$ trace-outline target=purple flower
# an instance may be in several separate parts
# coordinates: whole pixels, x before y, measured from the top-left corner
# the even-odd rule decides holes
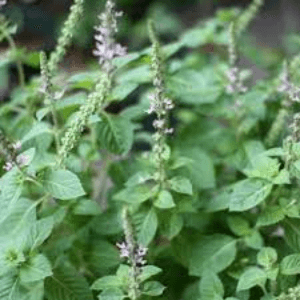
[[[4,166],[3,167],[4,170],[8,172],[9,171],[13,168],[13,163],[11,162],[6,162]]]
[[[22,146],[22,145],[21,141],[17,141],[14,145],[13,143],[13,148],[16,150],[20,150]]]

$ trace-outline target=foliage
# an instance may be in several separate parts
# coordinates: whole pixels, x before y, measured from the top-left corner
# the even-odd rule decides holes
[[[300,156],[300,139],[299,90],[297,78],[299,56],[282,60],[279,54],[261,66],[269,70],[269,76],[252,84],[250,71],[239,68],[238,57],[250,54],[240,46],[242,37],[263,3],[256,0],[243,12],[228,9],[188,30],[168,45],[161,45],[155,28],[156,20],[148,22],[149,38],[153,46],[126,55],[126,49],[116,42],[117,20],[121,15],[110,0],[106,3],[95,38],[98,61],[91,69],[71,75],[63,72],[58,65],[67,51],[84,7],[84,0],[77,0],[64,26],[56,48],[48,59],[45,53],[31,53],[18,48],[12,39],[17,29],[4,15],[0,14],[0,39],[9,41],[9,49],[0,61],[0,74],[5,74],[11,64],[17,65],[19,83],[0,106],[0,151],[1,155],[0,202],[0,298],[6,300],[96,300],[146,300],[151,298],[177,300],[282,300],[299,299],[300,249],[300,206],[299,202]],[[24,76],[23,64],[40,67],[40,75],[29,79]],[[205,51],[208,45],[215,47],[214,54]],[[257,50],[259,56],[264,57],[262,50]]]

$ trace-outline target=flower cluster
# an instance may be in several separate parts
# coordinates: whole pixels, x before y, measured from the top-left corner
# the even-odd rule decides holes
[[[289,73],[287,64],[284,64],[283,72],[282,73],[280,77],[280,81],[281,83],[278,87],[278,92],[287,94],[292,101],[296,101],[299,102],[300,100],[300,88],[296,87],[293,83],[290,82]]]
[[[229,82],[230,83],[226,86],[226,90],[228,94],[240,93],[244,93],[247,92],[247,87],[245,87],[243,81],[241,77],[241,72],[239,68],[237,67],[233,67],[226,71],[226,76]]]
[[[292,288],[290,288],[288,289],[288,293],[283,293],[277,297],[277,300],[299,300],[300,298],[300,285]]]
[[[123,258],[128,258],[128,262],[132,264],[134,264],[138,266],[141,266],[146,264],[146,260],[144,260],[144,256],[146,255],[148,249],[142,246],[143,245],[138,245],[133,249],[133,253],[131,254],[130,252],[132,251],[129,246],[126,242],[118,243],[116,244],[117,246],[120,250],[120,257]]]
[[[100,14],[99,18],[101,22],[100,26],[94,27],[99,33],[94,36],[96,40],[96,50],[92,53],[99,57],[99,63],[103,68],[106,72],[110,73],[113,69],[112,60],[114,57],[123,56],[126,54],[126,48],[115,42],[114,36],[118,31],[117,22],[117,18],[122,16],[123,12],[115,12],[115,5],[112,1],[108,0],[106,3],[105,11],[101,14]]]

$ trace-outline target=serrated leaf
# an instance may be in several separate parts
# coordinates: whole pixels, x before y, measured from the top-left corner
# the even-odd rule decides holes
[[[259,214],[257,222],[257,226],[266,226],[278,223],[279,222],[284,219],[285,215],[284,216],[284,211],[280,206],[276,205],[273,206],[267,207]]]
[[[44,279],[45,278],[52,275],[52,270],[51,265],[47,258],[43,255],[39,254],[32,257],[26,263],[21,266],[19,276],[20,274],[20,279],[22,283],[32,282]]]
[[[53,270],[53,277],[47,277],[45,281],[45,295],[48,300],[93,300],[93,297],[87,281],[83,276],[78,274],[77,270],[69,264],[64,264]]]
[[[175,207],[175,203],[172,196],[170,192],[166,190],[161,190],[163,191],[160,191],[156,200],[154,201],[154,205],[159,208],[164,209],[168,209],[174,207]]]
[[[270,193],[272,189],[272,184],[258,179],[246,179],[236,184],[233,189],[229,206],[230,211],[244,211],[256,206],[264,200]]]
[[[206,236],[201,239],[193,246],[191,255],[189,261],[189,274],[196,276],[202,276],[203,272],[210,270],[213,272],[217,273],[225,269],[232,263],[235,258],[236,254],[236,240],[229,236],[218,234],[214,234],[216,235]]]
[[[54,197],[61,200],[67,200],[76,198],[85,195],[85,192],[82,187],[81,183],[79,179],[75,174],[70,171],[66,170],[48,170],[45,175],[42,182],[46,192],[48,192]]]
[[[101,114],[102,121],[97,124],[97,128],[98,136],[101,146],[113,153],[118,154],[124,154],[128,153],[132,146],[133,142],[133,137],[134,127],[130,120],[126,119],[125,117],[106,114]]]
[[[106,276],[98,279],[92,284],[91,289],[98,290],[102,290],[114,287],[120,287],[122,286],[122,282],[119,277],[118,277],[114,275],[109,275],[111,276]]]
[[[193,191],[191,182],[187,178],[179,176],[176,176],[167,181],[171,189],[175,191],[175,192],[180,193],[191,195],[193,194]]]
[[[143,213],[143,218],[142,221],[137,228],[137,238],[139,243],[144,246],[148,246],[148,245],[153,239],[156,233],[158,225],[158,221],[156,213],[154,208],[151,208],[149,211],[144,214]]]
[[[265,267],[266,268],[270,268],[277,260],[277,253],[275,249],[271,247],[265,247],[261,249],[257,255],[257,261],[260,265]]]
[[[264,287],[265,284],[267,279],[266,273],[262,270],[257,267],[252,267],[248,269],[241,275],[241,276],[238,282],[237,291],[247,290],[257,285],[263,287]]]
[[[205,271],[207,272],[204,272],[202,277],[200,281],[199,289],[200,291],[201,299],[206,300],[215,299],[217,295],[218,296],[222,299],[224,295],[224,288],[222,283],[218,276],[214,273],[210,271]]]
[[[284,257],[280,265],[280,270],[283,275],[292,275],[299,274],[300,272],[300,254],[294,254]]]
[[[158,267],[151,265],[147,265],[141,268],[141,274],[139,275],[139,279],[141,282],[145,281],[151,277],[163,271],[162,270],[162,269]]]
[[[128,203],[137,204],[141,203],[147,200],[153,196],[155,195],[156,191],[152,188],[148,186],[144,185],[139,185],[137,186],[131,186],[127,188],[122,190],[118,193],[113,196],[113,199],[120,201],[123,201]]]
[[[161,284],[160,282],[154,281],[148,281],[150,282],[146,282],[143,286],[142,291],[143,294],[151,296],[157,296],[161,295],[166,287]]]

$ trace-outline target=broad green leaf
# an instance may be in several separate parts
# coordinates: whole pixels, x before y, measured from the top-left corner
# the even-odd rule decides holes
[[[97,123],[97,128],[98,136],[101,146],[107,150],[113,153],[118,154],[124,154],[128,153],[132,146],[133,142],[134,125],[129,120],[124,117],[117,115],[111,115],[102,113],[101,116],[101,122]]]
[[[287,222],[285,222],[283,223],[284,227],[284,236],[285,240],[290,247],[296,252],[300,252],[300,220],[296,219],[288,219]]]
[[[284,219],[285,215],[284,216],[284,211],[280,206],[276,205],[272,206],[268,206],[259,214],[257,222],[257,226],[266,226],[278,223],[279,222]]]
[[[182,215],[181,215],[177,212],[173,212],[169,215],[167,215],[163,218],[163,222],[161,225],[161,233],[165,236],[170,240],[171,240],[176,236],[177,236],[182,229],[184,225],[184,221]]]
[[[258,285],[259,286],[263,288],[265,284],[267,279],[267,276],[264,270],[260,269],[257,267],[252,267],[248,269],[241,275],[241,276],[238,282],[237,291],[246,290]]]
[[[227,219],[229,227],[233,233],[239,236],[243,236],[248,235],[251,233],[251,230],[249,222],[245,219],[239,216],[229,216]]]
[[[157,198],[154,202],[154,205],[159,208],[163,209],[167,209],[170,208],[175,207],[175,203],[172,196],[170,192],[166,190],[161,190],[163,191],[160,191]]]
[[[151,296],[158,296],[162,294],[166,287],[161,284],[160,282],[154,281],[148,281],[143,285],[142,292],[143,294]]]
[[[52,275],[51,265],[47,258],[43,255],[39,254],[32,257],[21,266],[20,271],[20,279],[22,283],[32,282],[40,280]]]
[[[147,265],[141,268],[141,274],[139,275],[139,279],[141,282],[145,281],[151,277],[163,271],[162,270],[162,269],[158,267],[151,265]]]
[[[138,87],[138,83],[132,82],[123,82],[117,85],[116,85],[112,91],[110,98],[110,100],[117,101],[121,101],[125,99],[128,96]]]
[[[92,284],[91,289],[98,290],[102,290],[115,287],[120,287],[122,286],[122,282],[119,277],[118,277],[114,275],[109,275],[111,276],[106,276],[98,279]]]
[[[115,200],[127,202],[127,203],[138,204],[143,202],[155,195],[156,191],[152,188],[146,185],[139,185],[137,186],[129,187],[120,191],[120,192],[114,195],[113,197]]]
[[[202,277],[201,278],[199,287],[201,298],[201,299],[205,300],[216,299],[216,296],[219,296],[220,299],[223,299],[224,293],[224,288],[222,283],[218,276],[214,273],[208,270],[209,271],[204,272]]]
[[[266,268],[270,268],[277,260],[277,253],[275,249],[270,247],[265,247],[261,249],[257,255],[257,261],[260,265],[265,267]]]
[[[224,210],[228,208],[230,203],[230,199],[231,193],[230,195],[230,190],[224,190],[217,194],[212,198],[207,200],[204,205],[207,212],[214,212]]]
[[[126,187],[130,187],[132,186],[139,185],[153,178],[153,175],[146,171],[140,171],[138,172],[128,179],[128,180],[125,184]]]
[[[87,281],[83,276],[78,273],[76,269],[69,264],[65,263],[66,264],[60,264],[57,268],[53,270],[53,277],[47,277],[45,281],[45,295],[48,300],[93,300],[93,297]]]
[[[30,234],[31,237],[31,241],[30,245],[31,249],[34,249],[40,246],[50,235],[54,226],[54,220],[52,216],[38,220],[34,225],[33,223]]]
[[[117,288],[107,288],[100,294],[99,299],[100,300],[122,300],[122,299],[126,298],[121,289]]]
[[[182,103],[189,104],[198,105],[210,103],[214,103],[218,99],[222,92],[221,88],[216,82],[216,76],[213,69],[212,68],[206,69],[199,72],[194,70],[188,69],[181,70],[172,76],[169,82],[169,88],[174,95],[179,98]]]
[[[264,242],[262,237],[259,231],[257,230],[253,230],[251,234],[244,237],[244,240],[247,246],[254,249],[260,249],[264,246]]]
[[[280,269],[282,274],[287,275],[292,275],[299,274],[300,272],[300,254],[294,254],[284,257],[280,265]]]
[[[285,169],[282,169],[279,173],[273,180],[273,184],[279,184],[277,185],[284,184],[288,184],[292,183],[290,181],[290,176],[289,172]]]
[[[217,273],[225,269],[234,261],[236,254],[236,240],[229,236],[218,234],[213,235],[204,237],[194,244],[191,255],[189,261],[189,274],[196,276],[202,276],[203,272],[210,270],[213,272]]]
[[[148,246],[149,244],[153,239],[156,233],[158,225],[158,221],[156,213],[154,208],[151,208],[149,211],[138,215],[139,221],[138,227],[136,227],[137,229],[137,236],[138,242],[144,246]]]
[[[193,194],[193,191],[191,182],[187,178],[179,176],[175,177],[174,177],[167,181],[171,189],[178,193],[181,193],[191,195]]]
[[[42,181],[46,192],[48,192],[54,197],[61,200],[67,200],[76,198],[85,195],[85,191],[83,189],[79,179],[75,174],[67,170],[48,170],[45,175]]]
[[[42,134],[47,133],[51,133],[50,127],[47,123],[41,122],[36,122],[38,123],[34,124],[30,131],[22,138],[21,142],[24,143],[29,140],[34,138]]]
[[[76,215],[88,215],[93,216],[101,214],[101,209],[98,203],[95,201],[93,200],[83,199],[79,201],[78,202],[73,209],[73,213]]]
[[[231,198],[229,206],[230,211],[244,211],[256,206],[264,200],[270,193],[272,189],[272,184],[267,182],[263,180],[255,179],[246,179],[236,184],[231,195]]]

